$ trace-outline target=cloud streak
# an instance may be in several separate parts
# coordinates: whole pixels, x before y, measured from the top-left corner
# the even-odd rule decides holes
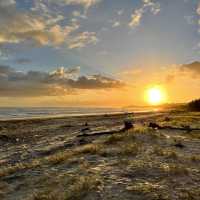
[[[32,97],[37,96],[61,96],[69,94],[72,94],[72,91],[81,90],[103,90],[107,89],[120,88],[124,86],[123,82],[104,76],[100,75],[84,76],[79,76],[78,74],[80,67],[70,69],[66,69],[62,67],[50,73],[38,71],[31,71],[25,72],[17,71],[13,68],[8,66],[0,66],[0,96],[5,97],[9,97],[28,96]]]
[[[80,5],[86,8],[88,8],[100,2],[102,0],[50,0],[48,1],[56,4],[59,4],[64,5],[62,4],[69,5]]]
[[[142,0],[143,5],[139,8],[134,10],[132,16],[131,14],[131,19],[129,23],[129,27],[134,28],[140,25],[142,19],[144,15],[147,11],[149,11],[154,15],[158,14],[160,11],[160,4],[154,0]]]

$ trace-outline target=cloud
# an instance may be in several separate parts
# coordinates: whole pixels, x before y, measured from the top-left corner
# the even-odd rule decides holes
[[[197,7],[196,12],[198,16],[198,22],[197,20],[198,26],[198,32],[200,35],[200,3],[198,3]]]
[[[80,12],[76,10],[74,11],[73,11],[72,15],[77,18],[81,18],[86,19],[88,17],[85,15],[80,13]]]
[[[57,45],[64,41],[67,36],[79,27],[75,25],[62,27],[58,25],[48,26],[45,19],[38,15],[34,15],[34,13],[28,12],[18,12],[15,6],[16,5],[10,4],[5,6],[5,5],[1,3],[0,6],[0,44],[9,43],[18,43],[26,41],[40,45],[46,45],[48,44]],[[5,0],[1,1],[4,2]]]
[[[31,12],[38,16],[42,17],[45,21],[46,25],[54,25],[64,20],[65,18],[65,16],[59,10],[55,9],[49,5],[48,0],[43,0],[37,1],[39,0],[33,0],[33,6],[31,8]]]
[[[139,76],[143,74],[145,72],[141,69],[139,68],[135,68],[133,69],[128,69],[121,72],[119,73],[126,76]]]
[[[118,27],[120,26],[120,22],[118,21],[114,21],[116,22],[113,22],[112,26],[113,28]]]
[[[79,24],[75,23],[71,23],[70,25],[60,25],[57,23],[65,18],[63,16],[54,12],[50,11],[44,3],[36,1],[37,2],[31,11],[17,11],[16,5],[14,1],[1,0],[0,3],[0,45],[11,43],[15,43],[16,44],[21,43],[25,43],[30,45],[51,46],[58,47],[56,46],[64,45],[70,48],[79,48],[84,47],[88,44],[95,44],[97,38],[94,32],[78,32]]]
[[[118,9],[117,13],[119,16],[123,15],[124,11],[123,9],[119,10]]]
[[[80,70],[80,67],[78,66],[73,68],[67,69],[66,69],[63,67],[61,67],[52,72],[49,73],[50,77],[59,78],[59,79],[62,78],[60,79],[65,78],[70,78],[74,77],[74,75],[78,74]]]
[[[142,19],[144,15],[147,11],[150,11],[153,15],[157,15],[160,11],[160,4],[158,2],[154,2],[157,0],[142,0],[142,4],[143,3],[141,7],[133,11],[132,16],[131,14],[131,19],[129,23],[129,27],[133,28],[139,26]]]
[[[172,83],[178,79],[181,78],[185,78],[194,79],[192,80],[197,79],[197,81],[200,77],[200,62],[196,61],[195,62],[189,63],[188,64],[174,65],[170,66],[170,68],[167,68],[166,72],[165,81],[167,84]]]
[[[0,60],[8,60],[9,58],[9,54],[7,50],[8,49],[3,48],[0,44]]]
[[[64,5],[62,4],[69,5],[80,5],[86,8],[88,8],[100,2],[102,0],[50,0],[48,1],[56,4],[59,4]]]
[[[141,24],[140,23],[140,22],[142,18],[144,11],[144,9],[143,8],[135,10],[133,14],[131,16],[131,20],[129,24],[130,27],[135,27]]]
[[[94,75],[90,77],[82,76],[80,77],[76,80],[72,80],[72,79],[68,81],[68,83],[72,88],[81,89],[104,89],[115,88],[119,88],[125,85],[121,82],[101,75]]]
[[[198,3],[197,10],[196,10],[198,15],[200,15],[200,3]]]
[[[71,49],[78,48],[82,48],[89,44],[96,44],[98,41],[98,39],[95,32],[83,32],[81,33],[67,41],[68,45],[69,48]]]
[[[63,67],[59,68],[54,71],[49,73],[45,72],[37,71],[29,71],[27,72],[17,71],[13,68],[8,66],[0,66],[0,96],[4,97],[33,96],[31,97],[38,96],[61,96],[65,95],[70,94],[75,90],[90,90],[105,89],[120,88],[125,85],[120,81],[100,75],[86,76],[78,76],[79,71],[81,67],[77,67],[70,69],[66,69]]]
[[[18,58],[20,59],[16,59],[15,62],[18,64],[27,64],[32,62],[30,59],[26,58]]]
[[[185,19],[188,24],[191,25],[195,24],[194,16],[184,16]]]
[[[1,0],[0,2],[0,6],[3,7],[5,7],[16,4],[16,1],[14,0]]]
[[[168,74],[165,79],[165,81],[167,84],[172,83],[175,79],[175,75],[173,74]]]
[[[192,73],[192,75],[196,77],[200,77],[200,62],[196,61],[188,64],[185,64],[180,66],[180,70],[182,70],[184,72],[188,72]]]
[[[3,66],[5,65],[1,66],[0,67],[0,75],[4,75],[13,73],[14,71],[14,69],[9,66]]]

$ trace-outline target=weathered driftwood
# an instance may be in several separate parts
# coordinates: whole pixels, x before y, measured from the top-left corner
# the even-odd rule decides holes
[[[87,137],[96,136],[107,135],[111,135],[116,133],[123,132],[123,129],[118,129],[120,130],[116,130],[104,131],[95,131],[97,132],[93,131],[95,132],[85,133],[81,134],[76,137]]]
[[[151,123],[153,122],[149,123],[149,127],[155,129],[165,129],[178,130],[187,131],[188,132],[200,130],[199,128],[191,128],[190,126],[180,127],[165,126],[160,126],[159,124],[155,123]]]
[[[132,122],[129,120],[125,120],[124,123],[124,127],[122,128],[115,129],[104,131],[93,131],[92,133],[92,131],[89,133],[83,133],[77,136],[78,137],[87,137],[96,136],[107,135],[111,135],[119,133],[121,133],[130,129],[134,127]],[[89,128],[88,131],[90,130]]]

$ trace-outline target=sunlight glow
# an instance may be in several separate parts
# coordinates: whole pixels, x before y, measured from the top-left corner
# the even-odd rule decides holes
[[[152,87],[148,89],[147,92],[147,100],[149,104],[153,105],[157,105],[165,102],[166,98],[164,92],[164,90],[158,87]]]

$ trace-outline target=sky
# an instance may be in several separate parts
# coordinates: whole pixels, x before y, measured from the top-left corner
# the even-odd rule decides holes
[[[165,94],[165,103],[182,103],[200,97],[200,0],[195,0],[0,0],[0,106],[81,106],[122,107],[132,105],[146,105],[145,91],[153,87],[159,87]]]

